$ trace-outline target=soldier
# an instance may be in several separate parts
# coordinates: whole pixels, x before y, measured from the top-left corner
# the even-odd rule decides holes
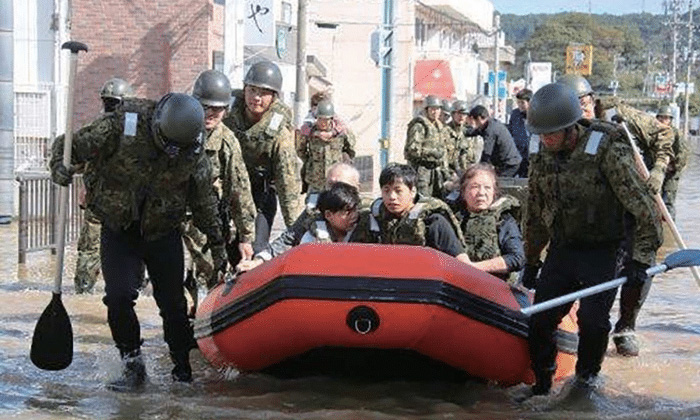
[[[443,197],[443,184],[445,180],[445,172],[447,168],[447,154],[446,145],[448,133],[440,119],[442,103],[437,97],[430,95],[425,98],[424,105],[424,112],[408,123],[407,136],[404,151],[404,158],[415,170],[417,174],[417,192],[426,197]]]
[[[484,143],[484,147],[480,162],[490,163],[495,167],[498,175],[502,177],[511,177],[515,176],[520,166],[522,159],[506,126],[499,121],[490,117],[487,109],[479,104],[471,109],[470,115],[473,120],[473,125],[475,129],[475,134],[483,137]]]
[[[453,103],[450,99],[444,99],[440,102],[442,103],[441,109],[442,107],[442,112],[440,118],[441,122],[446,125],[447,125],[452,121]]]
[[[673,149],[674,159],[669,162],[661,191],[662,198],[671,216],[675,219],[675,202],[680,176],[688,161],[690,150],[684,135],[676,128],[672,125],[673,115],[670,105],[663,105],[656,114],[656,119],[663,125],[671,128],[674,134]]]
[[[100,222],[84,202],[85,196],[85,191],[81,191],[81,206],[84,210],[83,221],[80,232],[77,247],[78,252],[74,280],[76,294],[92,293],[95,284],[100,271]],[[100,97],[102,101],[104,113],[114,112],[116,108],[124,98],[133,97],[132,87],[125,80],[118,78],[113,78],[106,81],[100,91]],[[92,175],[88,164],[82,170],[83,176],[85,188],[90,184]]]
[[[620,102],[615,96],[596,100],[596,111],[600,116],[603,111],[614,108],[614,114],[613,119],[619,122],[625,121],[631,133],[643,156],[644,161],[651,174],[646,182],[650,197],[660,192],[670,163],[675,162],[673,153],[674,133],[671,127],[664,126],[652,116]],[[613,339],[618,353],[624,356],[637,356],[639,351],[639,344],[635,333],[636,321],[638,315],[651,287],[651,279],[643,284],[626,283],[622,286],[620,296],[620,315],[614,329]],[[630,248],[633,240],[630,236],[621,249],[620,261],[625,265],[629,264]],[[630,220],[627,227],[630,233],[635,230],[635,224]]]
[[[527,118],[529,132],[540,135],[540,149],[530,156],[529,193],[524,231],[526,263],[522,281],[528,288],[536,283],[535,304],[612,279],[616,273],[616,255],[625,234],[623,216],[628,211],[636,222],[632,260],[625,268],[628,283],[643,284],[647,279],[646,270],[653,262],[662,239],[659,213],[642,180],[637,176],[632,151],[622,132],[614,125],[598,121],[580,120],[582,113],[575,91],[562,84],[548,84],[536,92],[531,100]],[[582,299],[578,313],[579,339],[575,386],[586,388],[594,384],[601,367],[607,346],[610,327],[610,312],[617,290],[610,290]],[[549,394],[556,365],[556,328],[571,307],[569,303],[531,316],[528,338],[532,365],[537,380],[531,391],[538,395]],[[540,263],[541,252],[549,245],[544,265]],[[541,275],[537,277],[541,265]]]
[[[196,346],[189,321],[183,287],[184,259],[180,228],[185,219],[187,206],[191,209],[194,224],[207,235],[216,271],[221,274],[226,270],[227,260],[214,191],[211,185],[211,166],[203,150],[204,128],[204,111],[197,100],[186,94],[168,93],[157,102],[144,99],[125,99],[115,112],[106,114],[77,132],[73,139],[71,165],[86,163],[92,166],[96,188],[87,188],[87,204],[102,224],[101,239],[101,257],[108,321],[115,343],[120,352],[124,365],[122,376],[109,384],[111,390],[127,390],[138,388],[146,381],[146,371],[140,348],[142,343],[138,319],[134,310],[143,263],[148,270],[153,287],[153,294],[163,319],[164,338],[168,345],[173,363],[172,378],[176,381],[188,382],[192,380],[189,351]],[[59,137],[52,146],[51,168],[53,181],[61,185],[69,185],[74,171],[62,164],[63,141]]]
[[[574,90],[574,91],[579,99],[580,106],[582,110],[582,118],[589,119],[595,119],[595,114],[594,107],[595,99],[594,92],[589,82],[583,77],[577,74],[566,74],[557,79],[557,83],[563,84]]]
[[[525,88],[516,93],[516,101],[517,107],[512,110],[507,126],[515,143],[516,147],[522,158],[522,160],[516,175],[522,178],[527,178],[528,165],[530,134],[527,130],[525,123],[530,100],[533,93],[530,89]]]
[[[327,171],[333,164],[343,161],[349,161],[355,157],[355,136],[336,116],[333,104],[328,100],[324,100],[317,104],[315,124],[306,123],[301,127],[299,139],[297,146],[297,154],[303,160],[302,181],[307,193],[307,201],[317,199],[319,193],[323,190]]]
[[[382,170],[379,180],[382,196],[373,203],[369,211],[361,213],[351,241],[356,242],[426,246],[448,254],[465,263],[471,263],[464,249],[464,243],[457,220],[447,205],[439,199],[421,196],[416,189],[417,174],[411,166],[392,162]]]
[[[480,150],[483,149],[483,139],[479,136],[469,136],[471,127],[469,123],[469,109],[468,104],[464,101],[458,100],[453,103],[452,120],[448,125],[449,129],[449,139],[447,146],[449,156],[449,166],[452,171],[457,174],[463,173],[467,168],[473,164],[478,162],[481,156]]]
[[[291,111],[279,97],[282,86],[282,76],[278,65],[268,61],[262,61],[252,65],[244,78],[243,97],[235,101],[231,111],[224,119],[224,124],[233,131],[240,144],[252,187],[252,193],[257,211],[255,230],[254,252],[260,252],[267,245],[277,208],[278,196],[285,224],[289,227],[301,211],[299,196],[301,190],[293,132]]]
[[[199,101],[205,111],[205,128],[207,135],[204,145],[205,153],[210,160],[213,176],[212,181],[218,197],[219,213],[222,223],[229,262],[233,267],[242,259],[249,259],[253,257],[252,243],[254,239],[254,232],[256,212],[251,192],[250,183],[239,143],[233,133],[221,122],[231,101],[231,87],[227,76],[217,70],[206,70],[199,75],[194,85],[192,96]],[[203,248],[206,244],[204,235],[190,223],[186,223],[183,237],[197,271],[197,279],[200,284],[205,284],[210,287],[216,284],[216,279],[211,278],[213,267],[209,258],[203,258],[206,253]]]

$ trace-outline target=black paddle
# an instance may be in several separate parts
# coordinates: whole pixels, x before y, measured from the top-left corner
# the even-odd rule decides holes
[[[627,281],[627,277],[623,277],[612,280],[549,300],[521,309],[522,313],[529,316],[578,299],[618,287]],[[683,267],[692,267],[700,265],[700,250],[696,249],[683,249],[667,255],[663,263],[650,268],[645,272],[650,276],[676,268]]]
[[[57,243],[57,254],[54,287],[51,301],[41,315],[35,327],[30,354],[31,362],[42,370],[63,370],[71,364],[73,355],[73,334],[70,320],[61,299],[61,286],[64,261],[65,241],[65,226],[68,202],[68,188],[60,185],[58,198]],[[68,169],[71,161],[73,100],[78,56],[79,52],[88,50],[85,44],[73,40],[62,44],[62,49],[67,49],[71,51],[66,116],[66,128],[63,155],[63,164]]]

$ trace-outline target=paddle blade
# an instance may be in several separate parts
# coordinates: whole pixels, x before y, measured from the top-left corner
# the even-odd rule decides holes
[[[73,355],[73,334],[70,320],[63,304],[62,303],[60,294],[53,293],[52,299],[50,303],[45,309],[36,324],[32,341],[30,356],[32,363],[40,369],[53,371],[65,369],[71,364]]]
[[[696,266],[700,265],[700,250],[694,249],[684,249],[672,253],[668,255],[665,259],[664,263],[668,268],[668,270],[675,268],[684,267],[689,267]]]

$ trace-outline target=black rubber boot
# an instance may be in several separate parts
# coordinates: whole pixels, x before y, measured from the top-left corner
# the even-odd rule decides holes
[[[179,382],[192,382],[192,371],[191,366],[189,360],[189,349],[184,351],[170,352],[171,359],[174,363],[174,367],[171,372],[172,377],[174,381]]]
[[[634,357],[638,356],[639,352],[639,346],[637,338],[635,332],[631,329],[626,329],[622,331],[613,335],[613,340],[615,344],[618,355],[619,354],[626,357]]]
[[[122,359],[124,366],[121,376],[107,385],[108,389],[119,392],[124,392],[135,391],[141,388],[145,383],[147,375],[144,362],[139,348],[128,352],[122,352]]]
[[[550,392],[552,385],[552,372],[544,372],[542,373],[536,374],[536,380],[535,385],[532,386],[532,391],[533,395],[546,395]]]

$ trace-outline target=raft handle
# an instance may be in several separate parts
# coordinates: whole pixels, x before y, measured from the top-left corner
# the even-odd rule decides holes
[[[375,330],[379,327],[380,320],[378,315],[372,308],[365,306],[358,306],[349,311],[346,322],[350,329],[359,334],[365,335]]]

